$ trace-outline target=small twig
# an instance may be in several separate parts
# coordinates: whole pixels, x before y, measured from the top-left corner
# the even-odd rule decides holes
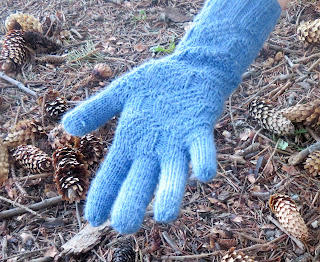
[[[100,261],[105,262],[107,262],[107,260],[106,260],[102,257],[93,249],[91,251],[98,257]]]
[[[162,235],[166,241],[177,254],[181,254],[181,252],[178,248],[177,246],[166,231],[162,232]]]
[[[315,151],[320,150],[320,142],[316,142],[305,149],[299,152],[299,153],[292,156],[288,159],[288,164],[291,165],[295,165],[303,161],[307,156]]]
[[[79,231],[80,230],[82,229],[82,225],[81,218],[79,210],[78,202],[75,202],[76,210],[76,215],[79,227]]]
[[[29,175],[31,176],[18,177],[15,179],[13,179],[13,181],[17,181],[32,180],[40,178],[44,178],[49,176],[53,176],[53,173],[41,173],[43,174]]]
[[[314,139],[318,142],[320,141],[320,139],[318,135],[309,127],[305,127],[305,128],[312,137]]]
[[[308,72],[312,71],[315,67],[319,65],[320,61],[320,58],[310,66],[307,70]]]
[[[278,221],[274,219],[270,214],[267,218],[274,224],[282,231],[290,237],[295,243],[298,247],[299,249],[304,250],[305,250],[305,246],[300,240],[288,233],[288,231],[281,226]]]
[[[15,208],[12,209],[0,212],[0,219],[6,219],[15,216],[23,214],[28,212],[32,213],[36,213],[36,215],[40,216],[40,215],[33,211],[36,210],[43,209],[43,208],[60,203],[62,201],[62,197],[61,196],[55,197],[48,199],[46,199],[38,203],[33,204],[26,207],[18,204],[12,201],[1,196],[0,195],[0,199],[2,199],[12,204],[19,207]],[[41,218],[43,218],[42,215]]]
[[[37,93],[31,90],[25,86],[20,82],[8,76],[2,72],[0,70],[0,77],[3,79],[16,86],[25,92],[35,97],[39,96],[37,94]]]
[[[19,184],[19,181],[17,181],[17,177],[15,173],[14,167],[11,167],[11,172],[12,178],[16,181],[14,182],[16,186],[22,195],[23,196],[24,196],[28,195],[24,188]]]
[[[45,217],[44,217],[28,207],[27,207],[16,202],[6,198],[2,196],[0,196],[0,199],[9,203],[15,206],[17,206],[22,209],[42,219],[45,219]],[[0,214],[0,219],[1,217],[1,215],[2,211]]]
[[[23,251],[17,254],[11,256],[3,260],[4,261],[6,261],[16,257],[22,256],[26,256],[34,254],[40,252],[48,250],[51,247],[47,247],[43,248],[30,251]]]
[[[240,233],[240,231],[238,234],[239,236],[247,239],[258,243],[263,244],[267,243],[265,240],[256,238],[253,237],[244,233]]]
[[[162,256],[161,259],[163,261],[172,260],[187,261],[203,258],[220,255],[222,255],[223,252],[221,251],[217,251],[215,252],[210,253],[206,253],[195,255],[177,256]]]
[[[267,248],[271,246],[271,244],[272,244],[281,240],[287,236],[284,234],[275,239],[269,242],[262,244],[258,244],[250,246],[249,247],[236,250],[234,251],[239,252],[244,252],[252,250],[259,250],[267,247]]]

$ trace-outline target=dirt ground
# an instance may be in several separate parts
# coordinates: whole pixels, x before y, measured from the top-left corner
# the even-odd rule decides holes
[[[211,182],[206,184],[190,181],[187,187],[179,218],[175,222],[168,224],[155,223],[149,207],[142,229],[130,236],[119,235],[108,226],[102,231],[94,244],[79,254],[65,253],[62,246],[75,236],[87,224],[83,218],[77,218],[77,214],[83,215],[84,200],[77,205],[59,200],[38,210],[31,212],[25,208],[46,199],[57,199],[58,193],[51,173],[36,176],[11,165],[9,179],[0,189],[0,213],[21,206],[26,212],[7,218],[0,219],[0,261],[112,261],[116,255],[116,248],[127,238],[134,248],[135,261],[220,261],[225,251],[232,247],[254,257],[256,261],[320,261],[318,224],[320,217],[319,180],[306,172],[302,163],[292,166],[288,165],[288,158],[320,140],[318,127],[296,126],[300,131],[293,136],[278,136],[260,128],[257,122],[248,117],[247,103],[256,97],[268,98],[276,109],[319,99],[319,70],[320,48],[315,45],[306,45],[297,38],[296,29],[302,19],[311,12],[312,18],[320,17],[320,5],[318,1],[292,1],[287,11],[283,12],[278,24],[256,59],[243,77],[243,81],[227,102],[225,110],[215,129],[215,137],[218,150],[219,170],[217,177]],[[66,55],[67,61],[55,65],[32,56],[22,69],[22,73],[13,77],[40,96],[48,90],[56,90],[67,99],[70,107],[95,93],[115,78],[152,57],[158,58],[171,52],[190,24],[192,18],[201,8],[203,1],[155,0],[108,1],[96,0],[87,1],[61,0],[38,1],[34,0],[12,1],[4,0],[0,12],[0,32],[2,41],[6,32],[4,24],[6,17],[18,11],[33,14],[52,31],[52,37],[63,46],[55,55]],[[39,107],[34,96],[1,79],[0,84],[0,134],[3,139],[19,120],[36,118],[39,114]],[[275,218],[268,205],[269,196],[276,193],[288,195],[295,200],[310,232],[310,240],[300,247],[274,223]],[[102,62],[109,64],[113,76],[106,80],[91,82],[86,81],[95,65]],[[116,118],[94,133],[110,145],[116,124]],[[48,141],[43,138],[35,143],[52,154]],[[58,124],[51,123],[47,130]]]

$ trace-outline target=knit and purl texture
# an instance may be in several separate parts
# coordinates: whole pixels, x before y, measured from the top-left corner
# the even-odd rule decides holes
[[[151,60],[111,83],[106,89],[75,108],[64,116],[62,122],[66,130],[73,135],[81,136],[94,130],[106,123],[110,118],[120,113],[121,115],[113,143],[89,190],[85,210],[85,216],[92,226],[98,226],[107,220],[110,214],[112,226],[121,233],[132,233],[139,229],[143,221],[145,211],[157,186],[153,207],[155,221],[168,222],[177,218],[188,178],[189,160],[193,167],[194,176],[201,181],[208,181],[214,177],[217,167],[213,133],[213,127],[223,110],[224,102],[240,81],[242,74],[256,56],[270,32],[274,28],[281,11],[277,0],[228,0],[208,0],[195,20],[194,25],[181,41],[172,55],[158,60]]]

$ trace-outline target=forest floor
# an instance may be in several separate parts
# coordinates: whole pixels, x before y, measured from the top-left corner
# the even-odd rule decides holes
[[[320,3],[315,1],[292,1],[256,59],[243,77],[243,81],[227,102],[224,113],[214,129],[218,151],[219,169],[216,179],[204,185],[192,180],[188,183],[179,218],[175,222],[168,224],[155,223],[150,207],[142,227],[137,233],[129,236],[122,236],[107,226],[100,231],[95,242],[76,253],[72,248],[67,253],[64,246],[88,224],[82,217],[77,219],[77,214],[83,215],[84,200],[78,204],[61,201],[51,174],[35,175],[22,172],[13,164],[10,168],[9,178],[0,189],[0,213],[20,206],[25,213],[0,219],[0,261],[111,261],[115,257],[116,249],[125,239],[129,239],[133,247],[136,261],[219,261],[225,252],[232,247],[254,257],[258,261],[320,261],[319,225],[320,215],[319,180],[304,170],[303,162],[293,166],[288,164],[288,158],[320,140],[319,130],[315,127],[296,126],[299,131],[293,136],[277,136],[263,129],[249,117],[247,105],[254,97],[262,97],[270,100],[275,109],[320,99],[319,85],[320,69],[320,47],[315,45],[307,46],[297,39],[296,27],[311,4],[315,17],[320,17]],[[70,107],[97,92],[114,79],[150,58],[158,58],[170,53],[190,25],[193,16],[197,14],[203,4],[203,0],[140,0],[107,2],[100,0],[81,1],[67,0],[32,0],[12,1],[6,0],[1,9],[0,35],[2,39],[6,33],[4,22],[7,16],[18,11],[31,14],[52,25],[53,37],[63,45],[56,55],[67,55],[67,62],[55,65],[32,57],[15,78],[40,96],[50,90],[56,90],[67,99]],[[15,124],[21,120],[39,117],[39,108],[36,98],[4,80],[0,80],[0,136],[5,138]],[[287,195],[294,199],[310,231],[310,240],[300,247],[274,223],[276,219],[268,205],[269,197],[275,193]],[[108,64],[112,71],[112,78],[91,83],[85,81],[96,64],[103,62]],[[94,133],[110,145],[117,121],[114,119]],[[59,199],[52,204],[33,211],[26,207],[46,199]],[[36,142],[49,153],[53,152],[45,138]],[[53,122],[51,128],[58,124]]]

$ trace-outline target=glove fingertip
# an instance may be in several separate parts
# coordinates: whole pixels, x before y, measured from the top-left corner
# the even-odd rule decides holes
[[[65,130],[69,133],[76,136],[82,136],[91,131],[86,126],[85,121],[81,121],[81,114],[80,117],[77,115],[76,109],[73,110],[65,114],[62,119],[61,122]]]

